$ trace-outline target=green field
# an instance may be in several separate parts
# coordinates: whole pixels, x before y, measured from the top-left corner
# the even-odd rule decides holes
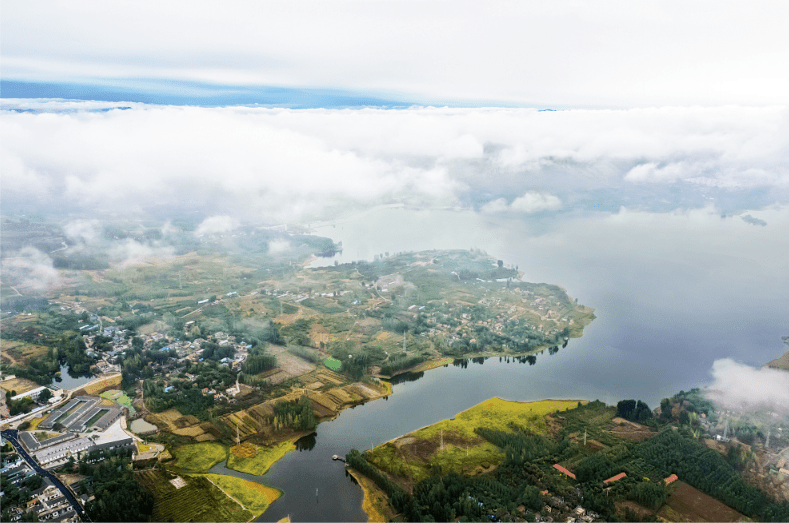
[[[152,470],[137,473],[136,478],[142,485],[154,494],[155,500],[152,520],[157,521],[230,522],[239,521],[248,521],[257,515],[250,511],[244,510],[238,502],[232,500],[206,477],[199,475],[181,477],[187,485],[178,489],[169,482],[161,473]]]
[[[172,467],[180,472],[191,473],[207,473],[210,468],[228,458],[228,449],[224,446],[218,443],[208,442],[199,443],[182,446],[174,450],[176,462]]]
[[[503,461],[504,456],[501,450],[475,433],[475,429],[479,427],[505,431],[524,429],[537,434],[544,434],[548,431],[545,416],[554,412],[577,407],[578,401],[547,400],[529,403],[510,402],[497,398],[492,398],[459,414],[453,419],[442,421],[396,439],[365,453],[365,457],[372,463],[388,473],[413,482],[419,481],[429,476],[432,467],[440,466],[444,473],[455,472],[462,474],[475,474],[487,472]]]
[[[97,422],[100,418],[104,416],[107,412],[103,410],[101,410],[95,414],[89,419],[85,425],[86,429],[89,428]]]
[[[120,405],[128,408],[130,417],[134,417],[136,415],[136,411],[132,405],[132,399],[128,396],[121,390],[109,390],[100,394],[100,397],[116,402]]]
[[[288,452],[296,449],[293,441],[289,441],[269,447],[257,447],[257,454],[253,457],[236,457],[232,451],[229,455],[227,466],[231,469],[255,475],[263,475],[270,467],[274,463],[281,458]]]
[[[341,368],[342,362],[332,357],[331,357],[324,360],[324,365],[331,370],[335,371],[339,371]]]
[[[225,492],[240,502],[246,510],[250,512],[256,517],[263,513],[273,501],[279,498],[283,494],[280,490],[257,483],[230,476],[215,474],[209,474],[205,476],[221,488]]]

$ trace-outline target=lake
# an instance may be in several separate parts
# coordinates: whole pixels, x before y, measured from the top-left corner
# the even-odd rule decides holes
[[[273,521],[290,514],[294,521],[356,521],[366,519],[361,509],[362,492],[345,473],[341,462],[331,461],[332,454],[344,455],[352,448],[365,449],[455,414],[493,396],[516,400],[561,399],[600,399],[611,405],[624,398],[644,399],[653,409],[663,397],[708,383],[714,360],[727,357],[757,367],[786,351],[780,336],[789,335],[786,313],[789,294],[789,212],[783,207],[758,213],[768,226],[753,226],[734,216],[723,217],[712,208],[660,214],[622,210],[618,213],[542,215],[512,217],[450,211],[421,211],[387,207],[330,223],[312,224],[317,234],[343,242],[343,253],[332,259],[317,260],[316,265],[372,258],[380,254],[435,249],[479,248],[524,272],[524,281],[557,283],[580,303],[595,308],[596,319],[585,330],[582,338],[572,340],[555,355],[540,354],[535,365],[499,362],[497,357],[463,368],[452,366],[428,371],[421,379],[396,383],[393,396],[342,412],[337,419],[319,425],[312,449],[289,453],[258,480],[286,491],[260,519]]]

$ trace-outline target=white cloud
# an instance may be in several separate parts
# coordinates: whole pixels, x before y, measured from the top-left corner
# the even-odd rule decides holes
[[[112,244],[109,250],[110,257],[115,260],[119,260],[119,266],[123,267],[140,263],[149,260],[165,258],[170,257],[174,255],[174,248],[169,246],[160,246],[155,244],[149,245],[141,243],[132,239],[126,239]]]
[[[765,189],[786,192],[789,188],[789,109],[778,107],[679,108],[543,112],[527,109],[413,109],[309,110],[143,106],[124,111],[92,112],[88,103],[88,110],[37,114],[4,112],[0,124],[0,155],[11,160],[3,174],[3,202],[25,202],[126,215],[156,210],[176,214],[183,211],[245,219],[276,221],[311,220],[383,204],[402,204],[425,207],[481,206],[486,212],[500,212],[508,201],[509,210],[523,212],[569,208],[592,187],[617,191],[682,183],[689,192],[709,188]]]
[[[776,412],[789,414],[789,372],[767,367],[754,368],[727,358],[717,360],[713,363],[712,374],[714,381],[707,389],[707,396],[723,408],[746,412],[752,412],[764,409]]]
[[[510,206],[510,209],[517,212],[533,213],[545,210],[557,210],[561,208],[561,200],[554,195],[534,192],[528,192],[522,196],[515,199]]]
[[[484,213],[499,213],[508,211],[510,208],[505,198],[500,198],[489,202],[481,207],[480,211]]]
[[[37,249],[30,247],[26,247],[2,259],[2,272],[4,280],[9,279],[12,285],[17,285],[19,290],[26,292],[30,290],[37,292],[44,292],[57,287],[62,283],[58,271],[53,266],[52,259]]]
[[[268,243],[268,254],[280,254],[289,251],[292,247],[289,241],[285,240],[274,240]]]
[[[195,230],[195,235],[200,236],[204,235],[221,234],[229,233],[239,225],[236,219],[226,215],[219,216],[213,216],[205,219]]]
[[[577,106],[693,105],[788,103],[789,71],[781,67],[789,41],[783,22],[789,17],[789,6],[780,0],[753,3],[717,2],[713,11],[706,2],[665,1],[658,4],[612,0],[602,6],[563,0],[545,3],[507,2],[496,9],[481,1],[440,0],[420,3],[415,17],[414,4],[392,0],[375,1],[354,0],[265,3],[241,1],[221,5],[207,0],[192,2],[115,1],[82,0],[49,4],[43,12],[37,3],[12,2],[5,6],[2,21],[4,78],[89,81],[137,78],[201,81],[211,83],[351,89],[366,93],[394,93],[395,97],[441,100],[466,99]]]
[[[92,244],[99,240],[100,238],[102,226],[98,219],[81,219],[79,220],[74,220],[69,222],[63,227],[64,231],[69,238],[83,243]]]
[[[562,207],[562,203],[559,198],[551,194],[532,191],[527,191],[524,195],[516,198],[511,204],[507,204],[506,199],[500,198],[487,203],[480,208],[480,212],[487,213],[516,212],[529,214],[547,210],[557,210]]]

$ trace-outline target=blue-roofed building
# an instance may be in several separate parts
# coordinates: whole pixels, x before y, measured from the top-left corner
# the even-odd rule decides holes
[[[164,388],[164,392],[166,393],[171,391],[174,387],[172,385]]]

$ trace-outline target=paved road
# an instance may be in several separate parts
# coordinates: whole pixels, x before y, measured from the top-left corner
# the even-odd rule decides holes
[[[3,438],[10,442],[14,446],[17,451],[34,470],[44,478],[49,479],[55,487],[59,489],[68,502],[72,505],[74,511],[82,521],[90,521],[90,520],[80,504],[70,491],[66,487],[55,475],[44,469],[29,455],[17,439],[18,430],[3,430],[2,433]]]

